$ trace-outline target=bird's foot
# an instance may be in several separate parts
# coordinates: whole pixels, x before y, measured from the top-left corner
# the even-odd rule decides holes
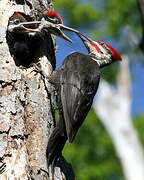
[[[32,63],[31,62],[30,67],[34,67],[34,70],[32,71],[35,71],[39,73],[42,73],[41,66],[40,68],[40,63],[39,62],[37,63]]]
[[[42,168],[39,169],[48,175],[49,178],[49,172],[46,170]]]
[[[47,78],[48,79],[47,75],[43,72],[45,71],[42,71],[40,63],[39,62],[37,63],[33,63],[29,66],[32,67],[34,67],[34,70],[32,71],[34,71],[41,74],[44,79]]]

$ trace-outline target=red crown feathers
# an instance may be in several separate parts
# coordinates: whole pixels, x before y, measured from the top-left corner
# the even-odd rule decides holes
[[[123,60],[122,59],[118,52],[112,47],[103,41],[95,41],[99,43],[104,43],[106,47],[107,46],[108,47],[112,54],[113,58],[117,61]]]
[[[14,14],[10,17],[12,18],[21,16],[22,17],[24,16],[22,14],[18,12],[14,12]]]
[[[48,16],[57,18],[62,25],[63,23],[62,17],[55,11],[53,10],[49,10],[47,11],[46,11],[42,14],[48,15]]]

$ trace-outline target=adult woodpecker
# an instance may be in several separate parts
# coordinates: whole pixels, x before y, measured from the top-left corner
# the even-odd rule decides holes
[[[112,63],[116,61],[121,61],[122,59],[121,57],[115,49],[108,44],[103,41],[96,41],[89,38],[85,36],[78,32],[79,33],[76,33],[80,38],[88,51],[89,55],[93,58],[97,58],[97,62],[100,68],[104,67],[111,64]],[[98,52],[100,53],[97,53]]]
[[[51,63],[53,67],[53,69],[55,69],[55,65],[56,63],[54,47],[51,36],[50,34],[43,30],[38,32],[37,28],[39,24],[38,22],[34,22],[31,18],[32,17],[26,15],[23,13],[19,12],[15,12],[9,19],[6,36],[7,42],[9,47],[10,53],[13,57],[17,66],[21,65],[27,67],[32,63],[33,63],[37,62],[40,57],[46,56],[48,60],[50,60]]]
[[[65,144],[67,140],[72,143],[80,127],[87,115],[90,109],[99,84],[100,78],[100,67],[107,66],[112,63],[121,60],[120,55],[109,45],[104,42],[94,41],[86,37],[79,33],[78,34],[83,41],[85,45],[88,50],[89,54],[87,55],[77,52],[72,53],[66,57],[61,67],[55,71],[53,73],[50,78],[50,82],[53,84],[57,92],[59,101],[59,106],[63,108],[60,111],[60,118],[55,128],[50,137],[47,148],[48,166],[52,165],[52,169],[53,168],[62,151]]]

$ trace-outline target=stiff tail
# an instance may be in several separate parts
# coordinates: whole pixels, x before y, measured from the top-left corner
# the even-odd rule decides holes
[[[67,138],[66,133],[64,133],[65,131],[61,125],[61,123],[59,122],[54,130],[51,135],[48,143],[47,150],[47,162],[48,168],[51,164],[52,165],[52,169],[53,169],[56,162],[59,157],[60,156],[64,146],[67,140]]]

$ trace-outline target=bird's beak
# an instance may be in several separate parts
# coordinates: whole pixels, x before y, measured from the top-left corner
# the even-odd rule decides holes
[[[62,24],[59,24],[49,27],[49,32],[50,30],[51,34],[53,34],[62,38],[70,42],[71,42],[73,41],[62,32],[64,30],[65,31],[69,31],[73,32],[78,33],[78,31],[74,29],[69,27]]]
[[[89,53],[93,50],[91,49],[92,47],[93,41],[89,38],[85,36],[79,32],[77,34],[80,38],[88,51]]]
[[[35,21],[31,22],[27,22],[16,24],[18,25],[9,24],[8,29],[8,31],[13,32],[13,31],[22,33],[23,32],[40,32],[38,28],[37,28],[40,23],[39,21]]]
[[[62,30],[71,31],[72,32],[79,33],[79,31],[75,29],[69,27],[62,24],[58,24],[57,26]]]
[[[83,42],[84,44],[87,43],[93,44],[93,41],[89,38],[85,36],[79,32],[76,32],[77,34]]]
[[[72,40],[63,33],[63,30],[69,31],[73,32],[78,33],[78,31],[72,28],[66,26],[62,24],[55,24],[47,22],[43,25],[43,28],[47,29],[50,33],[55,35],[66,40],[70,42],[72,42]]]
[[[66,40],[70,42],[72,42],[72,40],[63,33],[63,30],[69,31],[77,33],[79,33],[78,31],[72,28],[66,26],[62,24],[54,24],[50,22],[43,20],[39,21],[37,21],[29,22],[20,23],[17,25],[9,25],[8,29],[9,31],[13,31],[16,30],[14,31],[25,32],[41,32],[42,29],[44,29],[48,31],[49,33],[57,36]]]
[[[69,37],[64,34],[59,26],[52,26],[48,28],[48,30],[50,33],[51,34],[55,35],[66,40],[70,42],[72,42],[72,41]]]

